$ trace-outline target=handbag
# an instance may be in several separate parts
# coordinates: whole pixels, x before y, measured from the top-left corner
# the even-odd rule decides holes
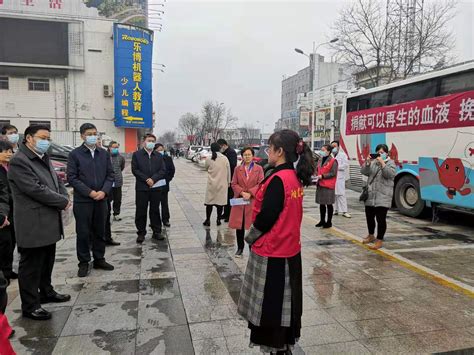
[[[360,195],[359,200],[360,202],[364,202],[368,200],[369,194],[369,187],[374,181],[381,169],[378,169],[376,173],[372,179],[367,185],[363,186],[362,191]]]

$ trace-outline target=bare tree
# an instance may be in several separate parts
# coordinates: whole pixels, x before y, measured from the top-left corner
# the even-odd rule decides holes
[[[357,0],[342,9],[338,18],[332,27],[331,37],[340,39],[331,45],[336,54],[339,61],[367,73],[374,86],[380,85],[382,75],[389,82],[421,72],[433,69],[437,65],[446,61],[446,56],[454,45],[454,39],[447,23],[453,18],[456,0],[438,0],[424,3],[423,11],[409,14],[409,29],[405,23],[388,20],[386,2],[369,0]]]
[[[176,133],[173,131],[166,131],[164,134],[159,137],[158,141],[163,144],[166,145],[171,145],[176,143],[177,141]]]
[[[191,144],[195,144],[196,142],[198,131],[200,130],[201,122],[200,118],[197,114],[189,113],[189,112],[183,115],[182,115],[179,121],[179,127],[181,130],[187,137],[191,138]]]
[[[237,122],[237,118],[231,114],[230,110],[226,109],[224,105],[217,102],[208,101],[203,104],[202,111],[202,124],[205,131],[214,142],[221,136],[222,131],[233,126]]]

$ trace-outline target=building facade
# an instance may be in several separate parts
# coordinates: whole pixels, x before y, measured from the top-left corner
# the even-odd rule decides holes
[[[21,133],[29,124],[40,123],[51,126],[53,139],[61,144],[80,145],[79,127],[86,122],[93,122],[104,136],[104,142],[111,139],[118,141],[124,151],[134,151],[138,145],[137,129],[117,127],[115,121],[114,93],[121,88],[114,88],[114,41],[113,34],[114,20],[99,15],[96,8],[86,6],[82,0],[12,0],[4,2],[0,0],[0,83],[0,125],[8,123],[16,125]],[[20,49],[15,49],[15,42]]]

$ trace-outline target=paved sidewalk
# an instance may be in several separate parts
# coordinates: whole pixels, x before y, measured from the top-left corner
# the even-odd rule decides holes
[[[257,349],[249,349],[246,323],[236,314],[236,304],[248,253],[241,259],[234,258],[235,246],[234,232],[228,230],[226,226],[216,227],[214,221],[210,229],[203,228],[206,173],[192,163],[180,159],[175,161],[177,172],[170,195],[172,227],[167,230],[167,241],[153,241],[148,237],[142,246],[135,244],[134,211],[134,181],[128,167],[126,171],[122,220],[113,224],[114,237],[123,245],[107,248],[106,259],[117,267],[111,272],[93,270],[90,276],[84,279],[76,278],[77,266],[73,225],[69,226],[66,240],[58,244],[54,281],[57,291],[70,293],[73,300],[60,306],[46,305],[53,313],[52,321],[36,322],[21,318],[16,282],[8,289],[11,299],[7,314],[16,332],[12,345],[19,354],[35,353],[45,354],[258,354]],[[429,353],[474,348],[474,298],[444,286],[384,256],[361,247],[336,230],[326,231],[314,228],[317,211],[314,202],[314,191],[309,189],[305,198],[305,217],[302,229],[304,288],[304,309],[302,337],[295,353],[308,354]],[[428,241],[448,246],[465,245],[461,238],[449,238],[453,227],[440,224],[435,227],[440,230],[449,229],[442,242],[433,236],[437,233],[430,231],[420,232],[420,228],[431,228],[426,221],[400,219],[396,213],[391,213],[386,246],[395,250],[422,245],[433,247]],[[365,232],[362,211],[355,202],[355,194],[351,194],[352,219],[334,218],[338,229],[362,236]],[[436,251],[436,258],[452,258],[462,260],[463,272],[452,275],[468,284],[474,265],[465,261],[474,254],[467,248],[466,260],[446,249]],[[471,238],[468,226],[457,231]]]

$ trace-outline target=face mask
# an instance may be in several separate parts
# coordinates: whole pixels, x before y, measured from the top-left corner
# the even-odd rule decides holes
[[[332,150],[333,155],[334,154],[337,154],[338,152],[338,150],[335,146]]]
[[[117,148],[112,148],[111,150],[111,154],[114,155],[118,155],[119,153],[119,149]]]
[[[165,152],[163,151],[159,151],[159,154],[164,155],[165,155]]]
[[[9,142],[13,144],[17,144],[17,143],[19,139],[19,134],[10,134],[6,136],[8,137],[7,138]]]
[[[328,156],[328,152],[324,151],[320,151],[320,153],[318,153],[322,156],[320,157],[327,157]]]
[[[384,160],[388,159],[387,158],[387,153],[384,152],[380,154],[380,157]]]
[[[90,146],[95,145],[97,142],[98,137],[95,135],[93,136],[86,136],[86,144]]]
[[[153,150],[155,146],[155,143],[153,142],[146,142],[146,146],[145,144],[147,150]]]
[[[48,150],[50,146],[50,142],[48,140],[44,140],[40,139],[41,140],[37,140],[36,143],[35,147],[36,151],[40,154],[45,154]]]

